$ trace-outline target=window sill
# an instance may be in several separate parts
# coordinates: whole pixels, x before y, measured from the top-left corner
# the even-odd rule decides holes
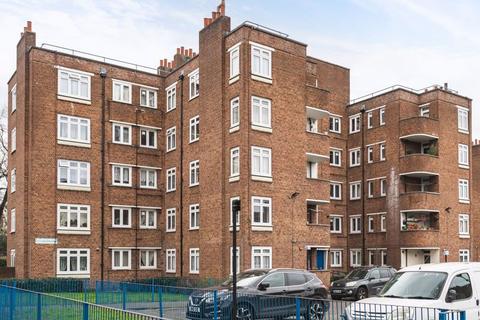
[[[57,95],[57,99],[66,101],[80,103],[80,104],[91,105],[91,100],[86,100],[78,98],[70,97],[62,95]]]
[[[342,201],[342,198],[330,198],[331,201]]]
[[[307,133],[315,135],[328,137],[328,132],[318,132],[306,130]]]
[[[132,270],[130,267],[128,268],[113,268],[110,270],[115,271],[127,271]]]
[[[194,228],[189,228],[189,231],[196,231],[200,230],[200,227],[192,227]]]
[[[238,175],[234,176],[229,177],[229,182],[236,182],[240,180],[240,176]]]
[[[190,271],[189,274],[199,274],[199,271]]]
[[[233,231],[233,226],[229,226],[229,231],[233,232],[231,231]],[[240,231],[240,227],[238,226],[236,226],[236,230],[237,232]]]
[[[240,75],[238,74],[234,76],[229,79],[229,83],[230,85],[236,82],[240,79]]]
[[[349,167],[351,168],[360,167],[360,164],[355,164],[357,165],[350,165]]]
[[[252,174],[251,179],[254,181],[267,182],[271,182],[273,181],[272,177],[259,176],[253,175]]]
[[[272,128],[264,127],[256,125],[251,124],[253,125],[251,126],[252,130],[254,130],[267,133],[272,133]]]
[[[168,150],[165,152],[166,154],[172,152],[176,150],[176,148],[174,148],[169,150]]]
[[[91,190],[91,188],[89,187],[73,186],[65,185],[58,185],[57,183],[57,189],[62,190],[79,191],[90,192]]]
[[[265,83],[270,84],[274,83],[273,82],[271,78],[268,78],[263,76],[252,74],[251,77],[251,79]]]
[[[146,190],[158,190],[158,188],[156,187],[152,187],[140,186],[139,189]]]
[[[114,229],[132,229],[132,226],[118,226],[112,225],[111,228]]]
[[[140,107],[144,108],[153,109],[153,110],[158,109],[158,106],[157,105],[153,106],[144,105],[140,104]]]
[[[176,109],[176,107],[169,109],[166,110],[166,113],[168,113]]]
[[[199,94],[196,95],[189,98],[189,102],[199,97]]]
[[[140,226],[139,229],[142,230],[156,230],[157,228],[157,226],[153,227],[148,227]]]
[[[470,204],[470,200],[459,200],[459,203],[464,204]]]
[[[459,238],[464,239],[470,239],[470,235],[459,235]]]
[[[132,188],[132,185],[128,185],[116,184],[111,184],[112,187],[116,187],[127,188]]]
[[[133,146],[132,143],[125,143],[114,141],[112,141],[112,144],[117,145],[132,146]]]
[[[173,190],[167,190],[166,193],[171,193],[176,191],[176,189],[171,189]]]
[[[159,148],[156,146],[151,146],[141,145],[138,147],[152,150],[156,150]]]
[[[132,104],[132,102],[130,101],[124,101],[112,99],[112,102],[120,103],[125,104]]]
[[[59,230],[61,229],[57,230],[57,234],[77,235],[90,235],[91,233],[91,231],[89,230]]]
[[[155,266],[156,267],[139,267],[139,270],[144,271],[151,271],[159,269]]]
[[[164,232],[169,233],[174,233],[177,231],[175,230],[167,230]]]
[[[198,138],[194,140],[190,140],[189,143],[190,144],[192,144],[199,141],[199,138]]]
[[[87,148],[91,148],[91,144],[89,143],[85,143],[77,142],[62,140],[57,139],[57,143],[60,145],[64,145],[78,147]]]
[[[190,184],[189,187],[195,187],[199,186],[199,183],[194,183],[196,184]]]
[[[72,273],[68,274],[58,274],[57,272],[56,277],[59,278],[90,278],[90,273],[86,274],[76,274]]]
[[[240,126],[239,125],[235,125],[237,126],[232,127],[229,129],[229,133],[233,133],[238,131],[240,130]]]
[[[256,231],[271,232],[273,231],[273,226],[258,226],[252,225],[252,231]]]
[[[465,165],[459,164],[459,166],[458,167],[462,169],[466,169],[469,170],[470,168],[470,166],[469,165]]]
[[[469,134],[469,131],[467,130],[458,129],[458,132],[464,134]]]

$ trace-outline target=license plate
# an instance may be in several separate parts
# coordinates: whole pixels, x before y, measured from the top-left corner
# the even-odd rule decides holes
[[[198,306],[189,306],[188,309],[190,312],[200,313],[200,307]]]
[[[339,290],[333,290],[333,293],[340,293],[343,291]]]

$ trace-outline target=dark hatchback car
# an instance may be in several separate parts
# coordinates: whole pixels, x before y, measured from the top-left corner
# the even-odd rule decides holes
[[[295,297],[303,297],[312,299],[301,299],[300,310],[305,319],[318,320],[322,319],[328,305],[323,299],[327,298],[328,292],[321,280],[314,274],[304,270],[290,269],[274,269],[270,270],[256,269],[246,271],[238,275],[237,288],[237,318],[246,320],[272,318],[285,318],[296,314],[296,304]],[[186,315],[186,319],[214,319],[214,297],[213,292],[217,290],[217,309],[218,319],[232,319],[232,282],[230,278],[220,287],[202,291],[198,290],[192,293],[189,298]]]
[[[369,267],[361,267],[353,270],[344,278],[333,282],[330,289],[331,299],[353,298],[359,300],[367,298],[367,297],[376,295],[396,272],[395,268],[384,266],[379,267],[373,266]]]

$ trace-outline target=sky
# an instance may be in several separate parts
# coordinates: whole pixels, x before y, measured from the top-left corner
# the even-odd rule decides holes
[[[308,54],[349,68],[351,77],[351,99],[398,84],[417,89],[448,82],[450,88],[473,99],[473,138],[480,138],[480,111],[476,110],[480,99],[479,81],[480,65],[480,1],[415,0],[226,0],[226,14],[232,18],[232,28],[248,20],[287,33],[291,38],[308,44]],[[0,107],[5,106],[7,101],[7,82],[15,68],[15,52],[20,33],[28,20],[33,21],[33,29],[37,34],[37,45],[48,43],[153,67],[157,67],[161,58],[171,59],[177,47],[184,46],[198,51],[198,32],[203,26],[203,17],[209,17],[221,0],[117,0],[113,1],[85,0],[58,1],[52,0],[0,0]]]

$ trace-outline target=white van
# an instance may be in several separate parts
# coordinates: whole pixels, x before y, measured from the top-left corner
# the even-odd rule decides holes
[[[350,320],[363,319],[361,320],[380,319],[405,320],[410,319],[420,320],[439,319],[459,319],[476,320],[480,319],[480,263],[457,263],[428,264],[406,267],[397,272],[385,285],[376,297],[368,298],[352,304],[346,308],[342,318]]]

